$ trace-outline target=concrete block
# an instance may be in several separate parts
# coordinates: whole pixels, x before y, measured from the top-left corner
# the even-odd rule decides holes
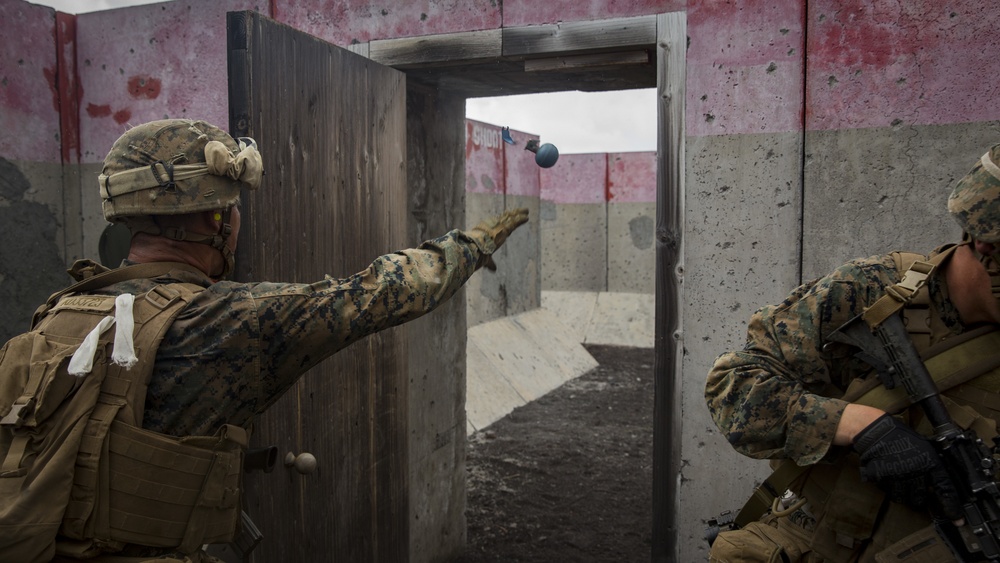
[[[724,15],[704,4],[687,10],[687,33],[692,39],[686,52],[685,125],[687,136],[698,137],[801,131],[802,117],[805,37],[803,23],[808,19],[805,14],[806,3],[801,0],[774,0],[755,5],[746,16]],[[822,14],[811,1],[808,5],[810,14]],[[845,113],[841,105],[827,106],[833,112]],[[809,38],[822,37],[810,29]],[[720,52],[728,55],[724,63],[720,61]],[[815,81],[826,81],[827,76],[816,76]],[[856,69],[857,65],[852,64],[845,68]],[[814,70],[811,61],[808,70]]]
[[[607,225],[606,192],[607,156],[603,154],[571,154],[561,156],[556,168],[541,170],[541,188],[542,270],[542,286],[544,290],[573,291],[601,291],[607,289]]]
[[[505,209],[524,208],[529,209],[529,221],[510,236],[501,249],[501,253],[495,260],[498,266],[496,274],[504,279],[506,302],[505,315],[515,315],[538,309],[541,305],[541,278],[542,274],[541,241],[540,201],[537,195],[507,195],[505,201]]]
[[[656,253],[655,243],[656,209],[655,203],[628,202],[616,203],[612,200],[607,206],[607,292],[641,293],[650,294],[655,293],[655,277]]]
[[[929,1],[914,2],[901,11],[900,5],[889,2],[865,2],[856,10],[845,10],[841,0],[815,0],[808,2],[808,18],[795,13],[793,23],[806,22],[809,41],[808,64],[805,69],[807,130],[842,130],[846,132],[876,128],[885,134],[891,129],[907,139],[914,132],[906,126],[972,123],[998,119],[994,105],[982,101],[996,98],[995,81],[983,78],[982,70],[991,67],[1000,42],[994,30],[1000,25],[1000,11],[987,9],[977,0],[948,1],[947,10],[933,11],[939,6]],[[858,51],[856,45],[893,45],[892,52]],[[912,147],[904,146],[895,155],[919,159],[921,150],[911,154]],[[929,161],[942,162],[943,155],[931,152]],[[928,21],[922,8],[930,8],[935,15]],[[813,38],[826,38],[817,43]]]
[[[470,327],[503,317],[506,306],[505,286],[502,278],[493,272],[484,271],[476,274],[466,283],[465,290],[467,309],[467,322]],[[466,192],[466,228],[471,228],[486,218],[503,212],[503,196],[497,194]],[[499,264],[503,262],[504,249],[502,247],[494,260]]]
[[[520,154],[527,139],[537,139],[537,135],[516,131],[510,131],[519,144],[514,147],[502,141],[501,127],[472,120],[466,120],[466,228],[471,228],[484,219],[515,207],[528,207],[532,221],[519,229],[494,256],[499,269],[495,272],[486,272],[473,277],[466,286],[467,322],[472,326],[540,307],[541,262],[538,258],[540,251],[539,169],[529,157]]]
[[[256,0],[224,0],[208,3],[181,0],[150,6],[138,6],[80,14],[77,18],[77,54],[80,91],[80,125],[81,163],[101,162],[114,141],[131,126],[158,119],[171,118],[202,119],[223,128],[228,128],[228,94],[224,79],[227,75],[226,34],[226,12],[257,9]],[[264,147],[269,146],[266,138],[257,140]]]
[[[989,123],[939,126],[842,130],[811,132],[806,139],[806,163],[804,175],[803,246],[802,260],[803,280],[824,275],[847,260],[897,250],[927,252],[938,245],[960,240],[961,231],[946,209],[947,198],[955,184],[1000,137],[1000,125]]]
[[[504,374],[488,357],[480,346],[480,338],[473,337],[470,331],[467,347],[466,363],[467,367],[467,396],[466,403],[467,433],[471,434],[506,416],[515,408],[528,403],[512,386]],[[485,335],[489,330],[479,330]]]
[[[595,367],[597,363],[552,312],[542,309],[532,311],[478,325],[469,329],[467,351],[467,400],[466,407],[469,433],[481,430],[521,405],[534,400]]]
[[[554,314],[567,329],[567,334],[571,335],[578,343],[584,343],[596,309],[598,292],[576,291],[547,291],[542,292],[542,307]]]
[[[655,152],[608,153],[607,196],[608,235],[607,246],[608,261],[607,270],[608,281],[607,292],[653,293],[655,289],[655,250],[657,161]]]
[[[567,335],[581,343],[649,348],[654,347],[655,331],[655,294],[591,292],[544,291],[542,300],[543,307],[557,317],[567,328]]]
[[[680,493],[680,513],[695,516],[680,523],[681,561],[703,561],[708,558],[701,535],[704,519],[740,506],[768,469],[765,462],[751,460],[734,451],[716,429],[705,406],[704,385],[706,374],[720,353],[744,346],[747,322],[758,306],[779,302],[798,282],[799,251],[795,231],[800,228],[799,157],[801,153],[801,133],[740,135],[687,138],[686,185],[684,247],[684,281],[682,287],[683,353],[680,384],[682,473],[677,476],[684,484]]]
[[[0,2],[0,20],[3,32],[0,36],[4,59],[0,66],[2,78],[2,94],[0,98],[0,153],[5,159],[35,162],[60,162],[61,147],[60,138],[60,115],[58,109],[58,96],[54,91],[57,81],[57,50],[54,40],[56,33],[55,12],[50,8],[22,2]]]
[[[545,359],[562,374],[560,385],[597,366],[597,362],[571,335],[564,325],[554,314],[544,309],[538,309],[524,314],[511,317],[512,324],[520,329],[530,341],[534,343],[542,352]]]
[[[541,204],[541,230],[542,290],[547,291],[603,291],[607,289],[607,211],[604,202],[594,204],[558,203],[543,200]]]
[[[598,294],[595,311],[584,343],[649,348],[654,347],[655,327],[655,296],[651,293],[617,293],[603,292]]]

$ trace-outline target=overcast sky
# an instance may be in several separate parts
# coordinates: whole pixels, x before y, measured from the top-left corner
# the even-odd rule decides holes
[[[553,143],[562,154],[608,152],[656,151],[656,105],[655,88],[629,91],[596,93],[573,92],[470,99],[467,103],[467,118],[538,135],[544,143]],[[127,6],[155,3],[163,0],[32,0],[32,3],[49,6],[63,12],[75,14],[98,11]]]

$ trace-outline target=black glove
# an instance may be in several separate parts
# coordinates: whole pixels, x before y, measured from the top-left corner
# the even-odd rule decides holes
[[[942,459],[931,443],[925,438],[894,417],[885,414],[858,433],[852,446],[860,454],[862,479],[875,483],[888,494],[892,501],[906,504],[916,509],[928,509],[932,507],[931,501],[936,501],[935,505],[949,520],[961,518],[961,505],[956,487],[947,472]]]

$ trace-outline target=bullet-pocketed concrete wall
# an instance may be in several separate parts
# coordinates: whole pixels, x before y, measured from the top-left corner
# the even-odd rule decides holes
[[[4,54],[0,61],[0,321],[0,343],[27,329],[35,308],[65,283],[67,254],[67,224],[72,221],[75,208],[72,198],[64,198],[62,156],[64,140],[61,135],[62,100],[58,88],[62,53],[55,48],[58,26],[55,11],[18,1],[2,0],[0,4],[0,18],[4,29],[0,46]]]
[[[956,239],[957,230],[942,208],[949,186],[1000,138],[1000,85],[994,76],[1000,12],[986,0],[952,1],[748,0],[723,4],[714,0],[552,1],[542,4],[533,0],[400,3],[373,11],[369,3],[296,0],[257,2],[186,0],[71,17],[18,0],[0,0],[0,193],[0,304],[1,330],[24,323],[38,302],[59,286],[60,272],[73,257],[94,256],[102,219],[91,183],[105,151],[126,126],[166,116],[226,121],[224,11],[259,8],[273,18],[342,46],[374,40],[684,11],[687,23],[682,318],[683,357],[680,373],[680,474],[656,476],[678,485],[677,561],[705,561],[704,522],[722,510],[737,508],[767,470],[766,463],[737,455],[712,423],[704,403],[704,376],[719,353],[744,345],[746,320],[758,306],[777,302],[800,281],[821,274],[847,258],[893,249],[919,250]],[[430,521],[465,501],[460,490],[436,499],[449,509],[425,512],[410,533],[430,532],[443,554],[464,541],[457,518]],[[545,182],[539,187],[542,249],[546,230],[568,232],[575,228],[549,222],[574,215],[545,199]],[[610,289],[610,283],[567,261],[563,280],[586,279],[585,291]],[[464,393],[463,367],[453,363],[428,373],[454,379],[454,394]],[[609,261],[610,239],[598,242],[599,261]],[[414,562],[435,558],[432,546],[410,556]],[[464,203],[455,195],[454,208],[440,212],[460,217]],[[448,443],[456,453],[455,467],[461,467],[461,444]],[[413,443],[438,447],[437,436]],[[612,213],[606,210],[604,228],[610,229]],[[558,166],[569,166],[571,155],[563,155]],[[637,269],[635,259],[617,270]],[[502,298],[499,283],[491,294]]]

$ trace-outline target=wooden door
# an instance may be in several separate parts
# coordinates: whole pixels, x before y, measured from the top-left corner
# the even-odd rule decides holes
[[[243,223],[238,251],[236,279],[243,281],[314,282],[328,275],[341,279],[364,268],[377,256],[406,246],[405,75],[250,11],[228,13],[230,125],[233,135],[254,137],[264,158],[265,174],[261,189],[243,195]],[[404,326],[365,338],[315,367],[256,421],[252,445],[278,445],[279,461],[274,473],[248,475],[246,509],[266,537],[254,555],[254,561],[406,561],[408,557],[407,382]],[[318,470],[303,476],[281,465],[287,453],[316,455]]]

